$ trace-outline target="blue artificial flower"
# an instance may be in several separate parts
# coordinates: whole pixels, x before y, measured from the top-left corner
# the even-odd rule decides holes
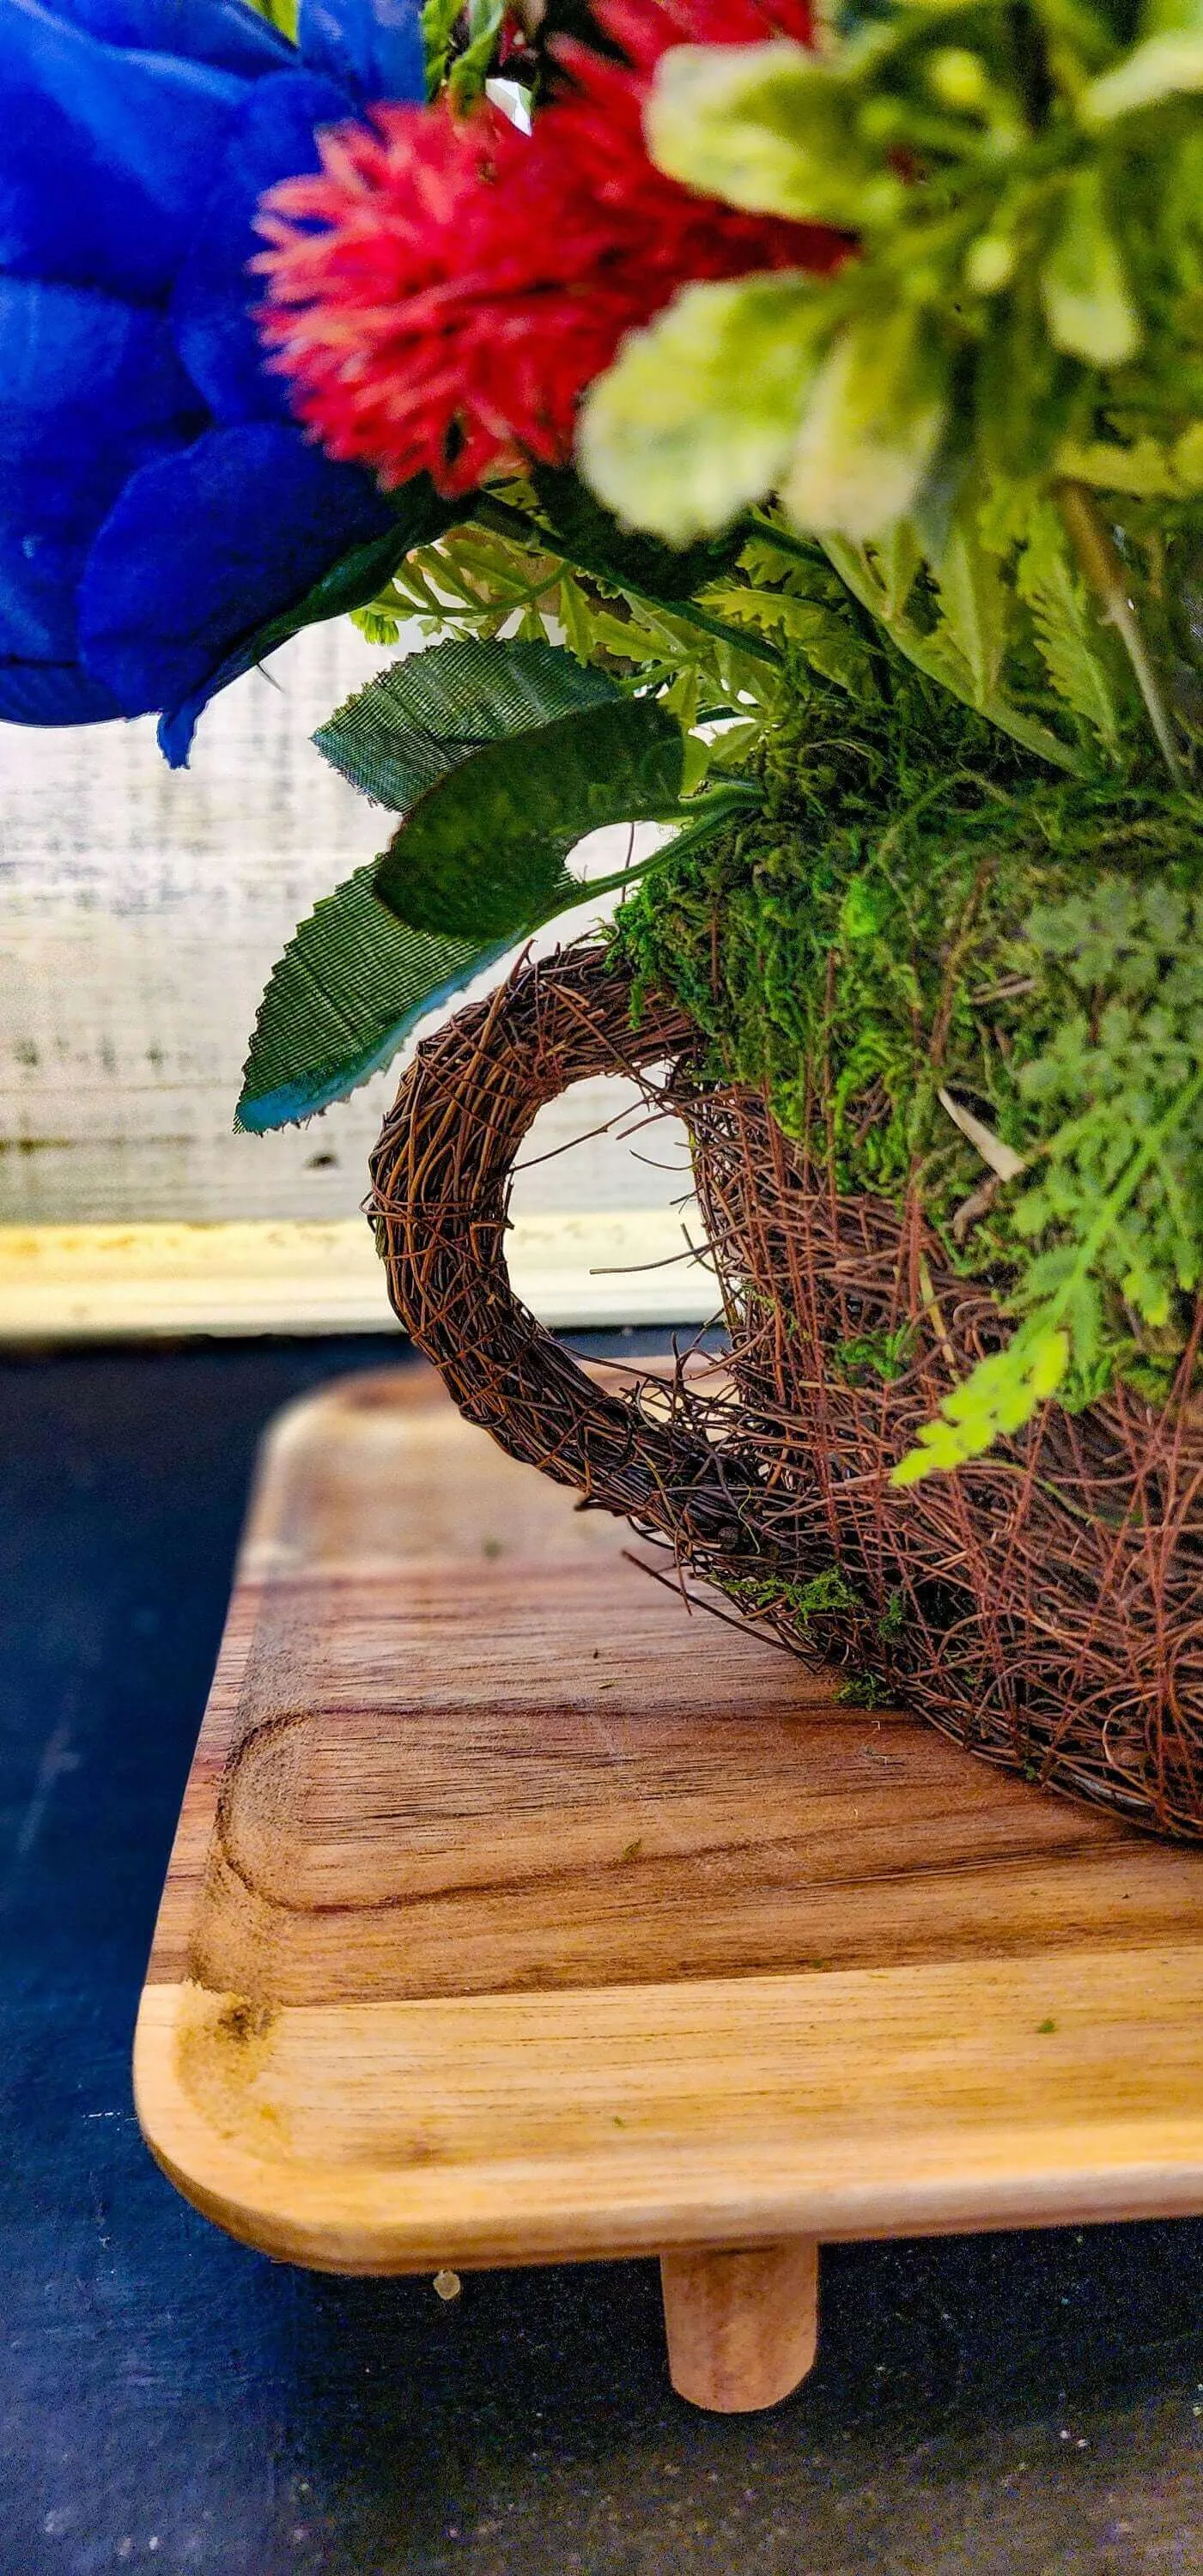
[[[292,421],[281,379],[267,373],[253,323],[253,216],[260,194],[279,179],[318,168],[317,129],[361,113],[375,98],[420,99],[424,93],[419,0],[301,0],[297,48],[237,0],[0,0],[0,719],[62,725],[162,709],[160,740],[174,766],[185,760],[197,714],[211,693],[255,659],[254,638],[303,599],[353,548],[386,545],[398,509],[362,470],[327,459]]]

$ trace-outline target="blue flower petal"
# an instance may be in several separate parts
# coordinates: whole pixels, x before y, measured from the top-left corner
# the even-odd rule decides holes
[[[247,84],[233,72],[156,53],[128,53],[101,43],[32,0],[0,0],[0,270],[110,289],[145,301],[165,296],[194,230],[232,112]]]
[[[110,45],[143,52],[174,55],[253,78],[296,63],[296,47],[243,0],[58,0],[58,15],[90,35]]]
[[[315,127],[345,120],[350,109],[346,94],[313,74],[298,72],[271,78],[256,86],[238,109],[195,240],[182,266],[170,310],[180,354],[218,422],[291,417],[283,380],[266,372],[265,353],[248,309],[261,298],[261,284],[248,274],[248,263],[262,245],[252,226],[258,200],[278,179],[318,169]]]
[[[108,684],[126,714],[176,706],[200,693],[200,703],[233,642],[302,597],[343,552],[386,530],[396,513],[360,469],[334,463],[295,430],[273,423],[254,423],[209,431],[185,451],[143,467],[130,481],[96,537],[79,592],[81,657],[92,676]]]
[[[113,720],[122,713],[110,690],[91,678],[77,663],[12,662],[0,659],[0,721],[33,726],[72,726]]]
[[[37,529],[0,521],[0,658],[52,662],[73,660],[77,647],[76,593],[89,548],[90,528],[83,534]]]
[[[299,0],[298,41],[305,62],[346,87],[358,108],[384,99],[423,102],[426,92],[421,0]]]
[[[204,418],[161,316],[85,290],[0,277],[0,657],[68,660],[75,654],[75,589],[93,536],[131,472],[164,449],[194,438]]]

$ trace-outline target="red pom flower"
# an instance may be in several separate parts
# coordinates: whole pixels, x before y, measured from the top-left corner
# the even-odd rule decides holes
[[[292,405],[333,457],[371,464],[387,487],[426,471],[446,495],[468,492],[490,476],[570,460],[577,402],[630,329],[646,322],[684,283],[789,267],[827,272],[847,255],[847,238],[823,228],[750,215],[698,195],[658,172],[647,158],[641,115],[659,55],[678,42],[755,42],[782,33],[807,42],[811,24],[807,0],[599,0],[596,19],[627,57],[620,62],[574,40],[557,49],[566,83],[525,135],[486,101],[458,118],[444,98],[429,108],[384,104],[368,122],[327,131],[320,139],[322,173],[285,182],[265,198],[258,225],[270,247],[256,263],[270,281],[259,327],[291,385]]]

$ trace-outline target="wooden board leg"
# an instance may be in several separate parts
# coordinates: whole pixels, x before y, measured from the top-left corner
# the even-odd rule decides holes
[[[753,2411],[775,2405],[792,2392],[813,2366],[817,2341],[818,2245],[810,2238],[740,2251],[672,2253],[660,2258],[671,2384],[679,2394],[698,2407],[720,2412]]]

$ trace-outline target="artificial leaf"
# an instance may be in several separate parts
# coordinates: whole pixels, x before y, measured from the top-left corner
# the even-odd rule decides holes
[[[421,23],[428,95],[433,98],[441,87],[447,73],[457,22],[461,14],[462,0],[422,0]]]
[[[985,550],[971,522],[964,518],[955,525],[941,561],[938,586],[943,625],[968,674],[972,704],[983,710],[999,685],[1008,637],[1010,600],[996,558]]]
[[[578,440],[581,469],[602,500],[625,519],[680,546],[730,524],[744,507],[777,485],[794,446],[815,362],[814,336],[822,308],[813,280],[788,272],[688,286],[647,329],[629,334],[613,367],[595,382],[584,404]]]
[[[564,877],[564,860],[575,843],[599,826],[638,819],[675,818],[680,810],[685,745],[679,724],[651,697],[589,707],[504,741],[483,745],[420,796],[379,864],[375,882],[379,896],[411,927],[481,941],[515,936],[557,906],[557,888],[572,886]]]
[[[1103,126],[1180,94],[1196,94],[1203,89],[1203,31],[1196,25],[1190,30],[1153,34],[1133,49],[1119,64],[1090,83],[1079,102],[1078,113],[1086,126]]]
[[[542,640],[500,642],[460,636],[402,660],[354,695],[313,737],[323,756],[362,792],[396,812],[407,812],[417,796],[481,745],[527,733],[560,716],[616,700],[617,684],[605,671],[584,667],[573,655]]]
[[[1112,438],[1064,443],[1056,462],[1060,474],[1104,490],[1123,492],[1141,498],[1191,498],[1203,492],[1203,422],[1194,422],[1171,443],[1164,443],[1146,431],[1127,444]]]
[[[1132,360],[1141,344],[1141,326],[1107,208],[1103,174],[1096,163],[1085,163],[1067,181],[1059,231],[1041,269],[1041,293],[1051,338],[1057,348],[1102,369],[1122,366]]]
[[[704,595],[703,606],[714,609],[730,625],[746,624],[785,643],[795,644],[812,668],[856,697],[873,696],[876,688],[871,655],[847,615],[818,599],[798,596],[787,588],[765,589],[731,583],[713,588]]]
[[[248,1057],[235,1125],[242,1131],[260,1133],[301,1121],[351,1092],[395,1054],[417,1021],[504,953],[504,946],[427,936],[398,922],[373,894],[374,864],[359,868],[300,924],[272,975],[262,999]]]
[[[560,540],[572,564],[620,590],[629,590],[652,600],[670,602],[689,599],[732,567],[742,542],[738,535],[682,547],[669,546],[623,527],[572,470],[539,466],[532,477],[539,506],[549,525],[553,544]]]
[[[876,565],[883,584],[882,616],[889,625],[904,615],[923,562],[923,554],[911,521],[900,517],[875,549]]]
[[[1055,690],[1075,715],[1091,727],[1110,754],[1117,750],[1119,735],[1115,697],[1107,667],[1099,648],[1097,620],[1069,558],[1066,535],[1059,516],[1051,504],[1041,502],[1032,513],[1027,540],[1017,557],[1016,588],[1031,611],[1034,637]]]
[[[921,1427],[917,1445],[894,1466],[889,1480],[894,1487],[908,1487],[935,1471],[949,1472],[989,1450],[998,1438],[1021,1429],[1062,1384],[1069,1363],[1070,1346],[1067,1332],[1054,1325],[1032,1324],[1021,1329],[1007,1350],[985,1357],[943,1401],[937,1419]]]
[[[948,411],[946,361],[930,316],[903,305],[893,313],[869,313],[842,329],[811,386],[783,493],[788,508],[801,527],[832,531],[861,542],[881,536],[910,511],[940,442]]]
[[[867,156],[857,133],[856,92],[837,68],[791,40],[779,39],[760,45],[682,46],[662,57],[645,120],[651,157],[666,174],[703,193],[751,211],[859,229],[888,218],[903,197],[903,180]]]

